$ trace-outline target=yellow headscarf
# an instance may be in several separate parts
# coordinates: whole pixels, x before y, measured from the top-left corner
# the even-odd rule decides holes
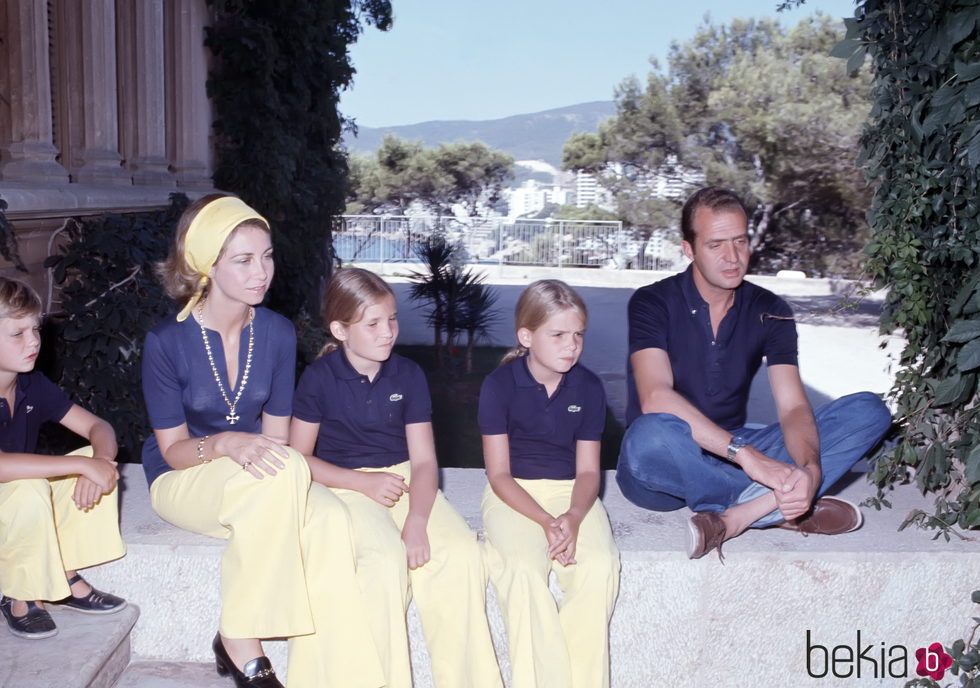
[[[217,259],[227,238],[238,225],[247,220],[257,220],[269,227],[268,221],[239,198],[231,196],[224,196],[207,204],[196,214],[187,231],[184,244],[184,257],[188,265],[200,275],[197,289],[177,316],[177,321],[184,321],[199,301],[209,281],[209,273]]]

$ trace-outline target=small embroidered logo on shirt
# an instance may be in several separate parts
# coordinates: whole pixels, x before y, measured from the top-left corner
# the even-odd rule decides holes
[[[26,413],[30,413],[33,409],[34,407],[31,405],[27,405],[26,408]]]
[[[568,406],[567,411],[571,413],[577,413],[581,411],[581,407],[577,405],[572,405]]]
[[[399,401],[403,399],[403,395],[402,395],[398,393],[395,393],[391,395],[390,394],[389,401],[394,402]]]

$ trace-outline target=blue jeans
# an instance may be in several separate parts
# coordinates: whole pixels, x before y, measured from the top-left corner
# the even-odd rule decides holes
[[[751,480],[740,467],[702,449],[694,440],[688,423],[671,414],[653,413],[638,417],[626,431],[619,456],[616,477],[623,495],[637,506],[658,511],[670,511],[686,506],[695,511],[723,511],[731,506],[749,501],[770,491],[769,487]],[[843,397],[821,407],[814,412],[820,443],[822,480],[816,496],[822,495],[858,461],[880,442],[891,424],[891,415],[879,396],[868,392],[860,392]],[[794,463],[786,448],[780,425],[775,424],[755,429],[743,427],[732,432],[771,458],[789,464]],[[752,527],[763,527],[782,522],[784,518],[778,509],[758,520]]]

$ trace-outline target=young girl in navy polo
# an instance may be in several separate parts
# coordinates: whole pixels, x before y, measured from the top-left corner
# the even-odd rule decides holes
[[[586,307],[577,293],[559,280],[541,280],[530,285],[518,299],[515,321],[518,346],[505,357],[500,367],[485,379],[481,392],[478,416],[489,483],[482,504],[489,572],[503,611],[508,638],[513,688],[595,688],[609,686],[608,626],[618,591],[620,555],[613,541],[607,514],[598,500],[600,441],[605,415],[605,394],[600,379],[578,363],[587,321]],[[548,588],[549,572],[554,571],[564,596],[558,606]]]
[[[485,610],[486,577],[476,536],[438,489],[438,471],[431,424],[431,406],[426,379],[418,364],[391,352],[399,331],[393,290],[380,278],[367,270],[348,268],[336,272],[325,291],[323,314],[333,340],[325,346],[323,355],[305,370],[295,393],[290,436],[291,446],[307,456],[314,481],[331,487],[350,509],[357,554],[358,573],[385,668],[388,688],[410,688],[412,680],[406,629],[406,609],[411,594],[419,612],[431,661],[435,685],[440,688],[501,687],[501,679],[489,633]]]
[[[311,482],[307,461],[287,445],[295,372],[296,335],[289,320],[261,306],[274,272],[270,227],[264,218],[238,198],[212,194],[193,202],[181,216],[172,252],[159,271],[168,292],[181,307],[176,316],[165,319],[147,335],[143,359],[143,391],[153,432],[144,445],[142,457],[153,509],[173,526],[225,540],[219,578],[202,576],[197,585],[221,587],[220,627],[212,642],[217,671],[244,688],[278,688],[282,686],[260,644],[262,638],[289,637],[288,684],[290,688],[335,686],[377,688],[385,683],[361,603],[345,506],[328,490]],[[172,610],[179,622],[183,601]]]
[[[40,346],[39,326],[42,304],[36,292],[25,283],[0,277],[0,592],[0,609],[12,634],[24,638],[45,638],[58,631],[42,600],[55,601],[69,609],[96,614],[114,613],[127,606],[123,599],[94,589],[75,571],[121,557],[126,550],[119,533],[117,500],[116,437],[110,424],[71,402],[67,395],[41,373],[33,370]],[[85,438],[93,445],[68,456],[35,455],[41,423],[53,420]]]

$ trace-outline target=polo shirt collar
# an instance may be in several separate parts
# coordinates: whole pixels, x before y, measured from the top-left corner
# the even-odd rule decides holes
[[[541,385],[533,376],[530,372],[528,366],[528,354],[520,356],[512,367],[515,382],[518,387],[537,387]],[[568,373],[564,374],[556,389],[556,393],[563,388],[576,386],[578,378],[578,362],[571,368]]]
[[[352,380],[357,380],[366,377],[355,369],[350,363],[342,347],[339,348],[327,355],[326,360],[334,375],[339,379]],[[382,362],[379,372],[374,381],[375,382],[385,377],[395,375],[398,371],[396,356],[393,352],[387,361]]]
[[[681,275],[681,288],[688,307],[689,311],[693,312],[708,305],[703,298],[699,291],[693,278],[693,262],[688,267]],[[735,289],[732,310],[736,309],[740,304],[740,296],[743,290],[742,288],[745,282],[744,277],[742,283]]]

